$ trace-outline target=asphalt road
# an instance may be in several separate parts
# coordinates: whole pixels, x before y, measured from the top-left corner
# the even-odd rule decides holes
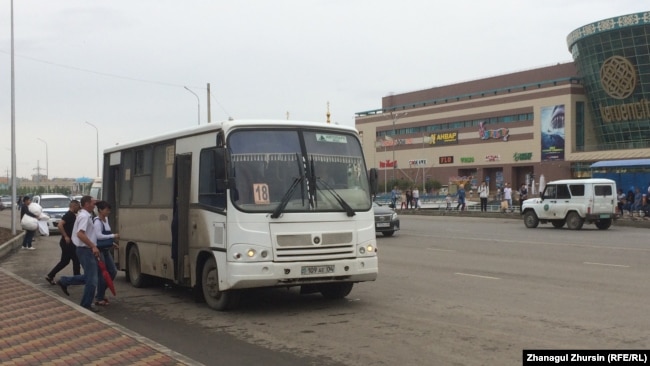
[[[379,236],[380,276],[376,282],[357,284],[348,298],[342,301],[327,301],[317,294],[301,296],[296,289],[271,289],[251,291],[244,295],[240,309],[221,314],[194,302],[188,290],[162,284],[145,289],[136,289],[125,283],[123,272],[116,279],[118,295],[100,314],[195,360],[208,364],[224,363],[242,365],[262,362],[269,365],[521,365],[521,349],[535,348],[588,349],[650,349],[650,318],[646,315],[650,298],[650,244],[647,239],[647,229],[615,227],[603,232],[587,225],[582,231],[559,230],[547,225],[527,230],[521,220],[462,217],[402,216],[402,230],[390,239]],[[19,251],[3,261],[0,265],[49,290],[60,293],[59,289],[46,284],[42,277],[58,259],[58,236],[38,239],[36,251]],[[78,301],[82,288],[73,288],[71,299]]]

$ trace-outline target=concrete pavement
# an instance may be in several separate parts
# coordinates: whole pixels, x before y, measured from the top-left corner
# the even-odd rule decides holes
[[[57,261],[60,255],[59,246],[50,240],[46,241],[38,237],[34,246],[38,249],[31,251],[21,249],[22,235],[8,242],[0,244],[0,364],[5,365],[175,365],[202,365],[195,361],[106,319],[101,316],[83,308],[76,303],[79,294],[72,292],[74,302],[63,296],[59,288],[52,292],[53,287],[44,280],[44,275]],[[34,267],[33,275],[29,278],[21,278],[8,270],[17,265]],[[68,275],[71,270],[70,265],[59,275]],[[73,291],[80,293],[81,287],[77,286]]]

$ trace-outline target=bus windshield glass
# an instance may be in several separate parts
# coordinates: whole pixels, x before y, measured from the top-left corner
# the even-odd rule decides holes
[[[354,135],[339,131],[299,130],[281,129],[283,130],[240,130],[232,133],[228,138],[228,146],[231,158],[231,167],[230,176],[235,180],[235,188],[231,190],[231,198],[236,207],[245,212],[265,212],[279,214],[289,212],[319,211],[324,212],[347,212],[350,217],[356,211],[368,211],[371,206],[369,187],[360,143]]]

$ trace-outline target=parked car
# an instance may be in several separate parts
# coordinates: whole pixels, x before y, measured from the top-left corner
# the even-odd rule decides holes
[[[43,194],[32,197],[32,202],[39,204],[43,208],[43,213],[49,216],[48,225],[49,233],[58,232],[58,223],[66,212],[69,210],[70,201],[71,201],[70,197],[60,194]]]
[[[383,235],[388,237],[393,235],[397,231],[400,229],[400,222],[397,213],[387,205],[383,205],[373,202],[373,208],[375,219],[375,224],[376,232],[381,232]]]
[[[607,179],[568,179],[549,182],[545,187],[540,198],[534,198],[524,201],[522,207],[524,223],[527,228],[536,228],[539,223],[550,223],[556,228],[561,228],[566,224],[570,230],[580,230],[584,223],[595,224],[598,229],[605,230],[609,228],[616,217],[615,210],[617,204],[616,187],[615,181]]]
[[[3,196],[1,197],[0,198],[0,211],[1,211],[5,209],[11,209],[12,205],[12,200],[11,196]]]

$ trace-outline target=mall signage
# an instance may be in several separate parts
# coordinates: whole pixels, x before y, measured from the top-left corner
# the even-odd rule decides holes
[[[532,152],[529,152],[525,153],[514,153],[513,157],[514,161],[532,160],[532,156],[533,154]]]
[[[425,159],[417,159],[415,160],[409,160],[409,162],[408,162],[410,166],[426,166],[427,164],[427,160]]]
[[[454,157],[452,156],[440,156],[439,159],[439,164],[453,164],[454,162]]]
[[[452,132],[436,133],[431,133],[430,138],[430,145],[436,146],[452,144],[458,144],[458,134],[457,130]]]

